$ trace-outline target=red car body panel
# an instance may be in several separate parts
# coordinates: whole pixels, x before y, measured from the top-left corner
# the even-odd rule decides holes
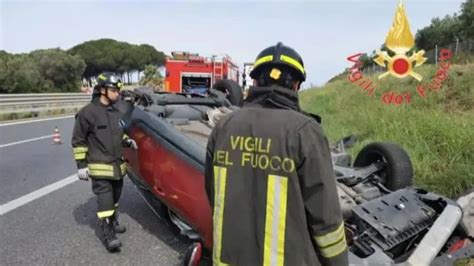
[[[136,151],[129,149],[125,149],[124,156],[128,162],[130,170],[145,183],[148,184],[154,195],[157,197],[174,212],[182,218],[198,232],[203,239],[204,245],[209,249],[212,245],[212,229],[211,208],[205,190],[204,176],[203,172],[186,162],[181,158],[158,143],[153,138],[149,136],[140,127],[134,127],[128,135],[136,141],[140,149]]]

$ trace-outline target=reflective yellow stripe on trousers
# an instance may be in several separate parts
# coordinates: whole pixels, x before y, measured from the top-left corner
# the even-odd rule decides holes
[[[269,265],[284,265],[284,254],[286,217],[287,201],[288,179],[287,177],[273,175],[269,175],[268,177],[265,228],[264,253],[264,266]]]
[[[107,210],[109,211],[105,211],[97,212],[97,215],[99,218],[100,219],[106,218],[112,216],[114,214],[114,210]]]
[[[214,205],[213,226],[214,224],[213,233],[213,265],[228,265],[221,262],[221,250],[222,240],[223,218],[225,198],[225,193],[227,177],[227,169],[223,167],[214,166],[213,170],[214,172]]]

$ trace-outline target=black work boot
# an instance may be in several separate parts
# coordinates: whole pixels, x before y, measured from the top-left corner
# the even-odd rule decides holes
[[[124,226],[119,224],[118,217],[118,212],[119,211],[115,210],[114,214],[111,216],[114,230],[116,231],[114,232],[121,234],[126,232],[126,227]]]
[[[106,218],[102,219],[102,230],[104,235],[104,239],[107,250],[110,251],[120,248],[122,245],[121,241],[116,237],[112,221],[109,216],[108,218]]]

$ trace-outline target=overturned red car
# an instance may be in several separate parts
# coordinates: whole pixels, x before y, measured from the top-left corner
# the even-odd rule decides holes
[[[335,178],[337,182],[340,201],[345,223],[345,232],[349,247],[349,261],[353,264],[383,264],[406,263],[413,265],[445,265],[454,264],[456,260],[474,256],[474,229],[466,224],[466,210],[453,200],[411,186],[413,170],[409,157],[403,149],[392,143],[372,143],[363,148],[353,163],[346,151],[355,137],[347,137],[331,147]],[[226,82],[220,90],[210,90],[208,95],[179,93],[155,93],[145,88],[138,88],[126,95],[129,100],[127,115],[122,119],[126,133],[138,143],[138,150],[126,149],[123,154],[128,164],[128,175],[157,215],[176,226],[182,234],[201,243],[208,249],[212,249],[212,224],[211,209],[204,189],[204,173],[205,151],[208,138],[217,117],[230,111],[240,109],[221,91],[230,92],[234,95],[242,92],[236,83]]]

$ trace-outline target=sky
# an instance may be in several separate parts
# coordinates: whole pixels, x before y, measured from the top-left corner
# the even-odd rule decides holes
[[[25,53],[38,49],[56,48],[67,49],[86,41],[104,38],[109,38],[134,44],[149,44],[168,55],[173,51],[186,51],[195,52],[205,56],[228,54],[242,69],[245,62],[253,62],[260,51],[280,41],[298,51],[303,58],[307,74],[307,80],[303,87],[307,88],[313,85],[321,85],[351,65],[345,58],[359,52],[371,53],[383,43],[392,23],[398,0],[382,0],[268,1],[126,1],[10,1],[0,0],[0,49],[12,53]],[[432,17],[443,17],[459,11],[462,0],[403,0],[412,33],[430,24]]]

